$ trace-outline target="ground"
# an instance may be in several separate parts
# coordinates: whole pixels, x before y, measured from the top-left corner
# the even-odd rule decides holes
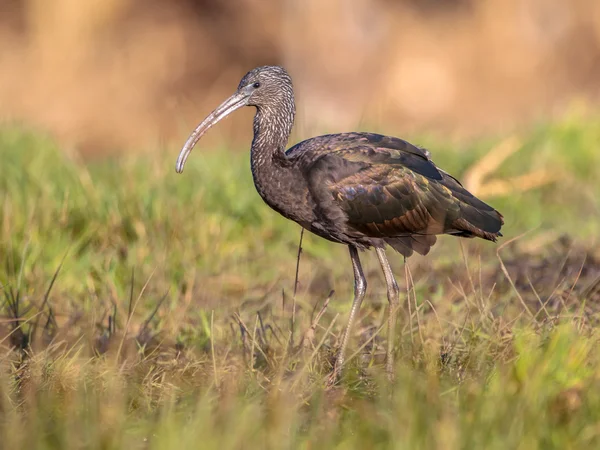
[[[17,126],[0,129],[0,433],[7,448],[361,448],[596,448],[600,443],[600,366],[597,331],[600,306],[600,170],[600,118],[573,114],[556,123],[539,125],[520,135],[450,145],[410,136],[410,140],[429,148],[438,165],[464,180],[505,215],[504,237],[497,243],[442,237],[428,256],[410,258],[405,267],[401,255],[388,253],[402,290],[395,383],[387,383],[383,369],[386,305],[385,285],[374,255],[362,254],[370,287],[352,338],[343,380],[332,390],[323,389],[351,303],[352,273],[346,249],[306,233],[298,260],[299,227],[268,209],[253,189],[247,152],[228,149],[196,149],[183,175],[174,173],[177,148],[85,162],[44,135]],[[513,153],[498,165],[495,156]]]

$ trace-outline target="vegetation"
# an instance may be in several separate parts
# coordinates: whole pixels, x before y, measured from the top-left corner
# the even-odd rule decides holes
[[[328,392],[323,388],[351,300],[352,276],[346,249],[306,234],[303,241],[296,287],[295,280],[300,228],[268,209],[253,190],[246,152],[195,150],[182,177],[174,173],[175,150],[84,163],[38,133],[6,127],[0,131],[0,431],[5,448],[141,448],[503,448],[599,448],[600,433],[600,358],[596,328],[600,303],[600,177],[600,118],[573,116],[553,124],[540,126],[515,139],[473,143],[462,148],[421,140],[439,165],[462,178],[477,179],[476,170],[489,170],[476,162],[510,142],[517,150],[477,186],[506,217],[505,237],[497,244],[442,237],[429,256],[410,258],[406,270],[400,257],[390,255],[405,297],[399,325],[397,381],[389,386],[382,371],[386,288],[373,254],[363,255],[370,287],[355,332],[343,381]]]

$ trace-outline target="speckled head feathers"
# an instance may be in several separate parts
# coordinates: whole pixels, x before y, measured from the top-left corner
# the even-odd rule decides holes
[[[266,106],[274,102],[287,101],[293,101],[293,89],[292,80],[289,74],[283,67],[277,66],[261,66],[252,70],[245,75],[240,82],[238,88],[238,92],[245,92],[249,94],[247,105],[252,106]]]

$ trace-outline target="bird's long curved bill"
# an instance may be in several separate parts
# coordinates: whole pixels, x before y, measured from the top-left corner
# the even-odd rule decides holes
[[[187,159],[195,145],[209,128],[234,111],[241,107],[246,105],[247,100],[247,96],[239,92],[237,92],[220,105],[203,120],[196,128],[189,137],[183,147],[179,155],[176,165],[176,170],[178,173],[182,173]]]

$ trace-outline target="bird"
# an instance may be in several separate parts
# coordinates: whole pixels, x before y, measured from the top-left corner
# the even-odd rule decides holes
[[[368,286],[358,252],[374,248],[386,282],[388,308],[385,371],[390,380],[394,379],[394,344],[400,291],[385,251],[387,245],[407,258],[415,252],[425,256],[435,243],[437,235],[447,234],[465,238],[479,238],[495,242],[505,221],[499,212],[466,190],[457,179],[438,167],[432,160],[429,151],[399,138],[366,132],[350,132],[322,135],[305,140],[285,150],[294,124],[295,102],[292,80],[285,68],[275,65],[256,67],[243,76],[236,91],[204,119],[193,131],[182,148],[176,163],[176,172],[181,173],[193,148],[208,129],[239,108],[249,106],[256,108],[253,124],[253,138],[250,151],[251,171],[256,190],[267,205],[280,214],[321,238],[347,246],[354,276],[354,295],[347,323],[339,345],[329,380],[334,384],[340,379],[349,337]]]

